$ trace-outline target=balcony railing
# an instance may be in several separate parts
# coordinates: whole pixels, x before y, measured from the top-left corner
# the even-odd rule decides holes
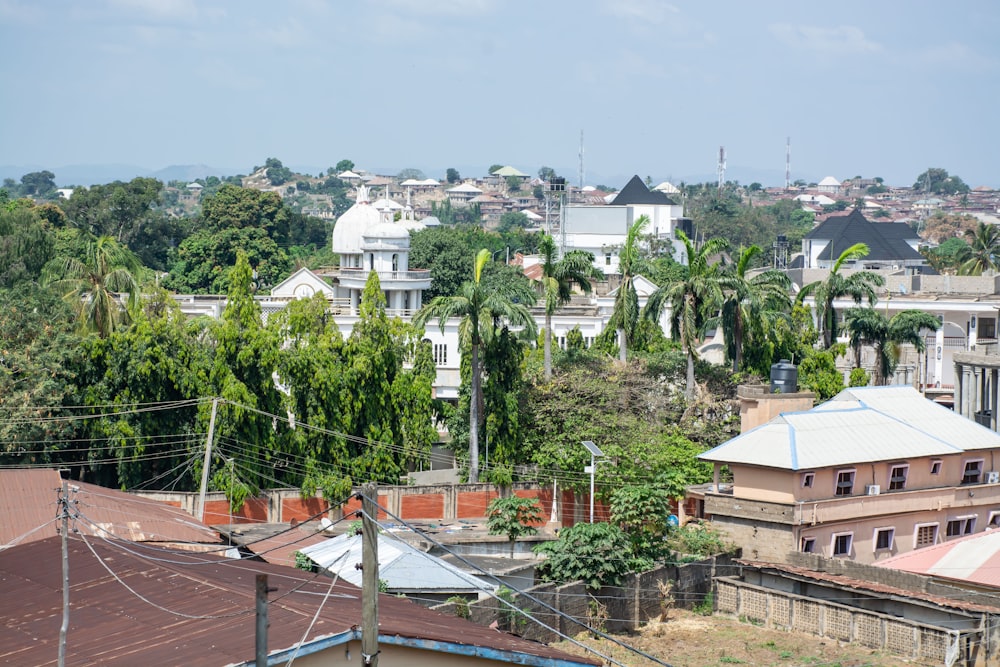
[[[947,508],[975,507],[1000,504],[1000,484],[971,484],[952,487],[943,487],[883,492],[877,495],[864,495],[858,494],[847,497],[797,503],[797,524],[808,525],[847,521],[883,515],[923,511],[936,511]]]
[[[406,271],[376,271],[380,281],[400,281],[404,280],[415,281],[421,281],[430,280],[430,270],[410,270]],[[354,267],[341,267],[338,272],[341,277],[356,279],[366,279],[371,270],[369,269]]]

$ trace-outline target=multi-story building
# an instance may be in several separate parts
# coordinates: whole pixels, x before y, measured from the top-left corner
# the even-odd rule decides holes
[[[909,386],[848,388],[832,400],[808,410],[785,412],[699,456],[715,465],[715,481],[701,492],[703,514],[729,533],[748,558],[781,562],[792,552],[805,552],[870,562],[1000,525],[1000,434],[931,401]],[[721,481],[724,466],[732,475],[731,483]],[[756,402],[768,400],[765,393]]]

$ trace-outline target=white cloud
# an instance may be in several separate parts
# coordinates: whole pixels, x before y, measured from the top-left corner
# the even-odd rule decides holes
[[[666,22],[669,17],[680,13],[679,9],[674,5],[656,0],[610,0],[604,4],[604,12],[617,17],[646,24],[661,24]]]
[[[844,55],[876,52],[882,49],[881,45],[869,39],[860,28],[853,26],[824,27],[780,23],[769,26],[770,32],[780,41],[791,47],[811,50],[824,53]]]
[[[226,12],[221,8],[209,7],[204,3],[199,3],[194,0],[108,0],[109,7],[113,10],[117,10],[137,15],[152,21],[183,22],[189,22],[225,16]]]
[[[998,65],[997,59],[978,53],[965,44],[955,41],[942,44],[930,46],[918,52],[917,60],[929,66],[966,68],[971,69],[992,69]]]

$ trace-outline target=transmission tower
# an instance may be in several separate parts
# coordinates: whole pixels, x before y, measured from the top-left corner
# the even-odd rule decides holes
[[[786,154],[785,177],[785,188],[786,190],[790,189],[791,182],[790,175],[790,170],[791,148],[790,137],[786,137]]]
[[[718,189],[721,191],[725,182],[726,160],[725,146],[720,146],[718,158]]]

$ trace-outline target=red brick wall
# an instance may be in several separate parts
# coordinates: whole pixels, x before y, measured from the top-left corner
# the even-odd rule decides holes
[[[457,518],[481,518],[486,516],[486,510],[488,503],[499,495],[496,491],[489,491],[465,492],[459,492],[457,500],[457,510],[456,514]]]
[[[342,505],[343,516],[346,517],[349,513],[361,510],[361,501],[352,495],[351,499]],[[378,494],[378,504],[380,508],[387,506],[388,500],[388,496],[383,494]],[[383,510],[379,508],[377,520],[388,518]],[[360,520],[360,512],[356,518],[352,518],[351,520]]]
[[[280,518],[282,522],[289,522],[293,520],[302,521],[314,518],[316,515],[329,509],[329,503],[323,498],[312,497],[310,498],[283,498],[281,501],[281,516]]]
[[[535,526],[541,526],[546,524],[551,516],[552,496],[551,490],[547,489],[532,489],[527,490],[514,490],[517,497],[537,500],[540,508],[540,520],[534,523]]]
[[[426,494],[413,494],[403,495],[400,500],[400,515],[402,519],[440,519],[444,518],[445,502],[445,495],[441,493],[428,493]]]
[[[266,498],[247,498],[238,512],[232,514],[232,523],[255,523],[268,522],[268,504]],[[228,524],[230,520],[230,510],[228,501],[224,500],[217,501],[206,501],[204,522],[209,525],[216,524]]]

